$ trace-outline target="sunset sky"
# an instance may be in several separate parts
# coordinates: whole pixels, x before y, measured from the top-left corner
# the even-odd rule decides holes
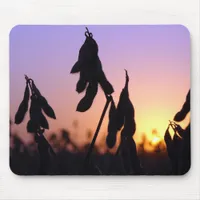
[[[137,126],[136,135],[136,140],[139,141],[141,133],[145,132],[149,138],[151,135],[152,129],[156,129],[162,137],[168,124],[168,120],[172,120],[177,111],[180,109],[185,100],[186,95],[190,87],[190,38],[189,33],[185,27],[177,25],[160,25],[126,26],[102,26],[87,26],[92,33],[99,46],[99,56],[102,62],[104,72],[115,89],[113,96],[116,103],[117,103],[121,91],[124,86],[125,78],[124,68],[128,70],[130,81],[129,89],[130,97],[135,108],[135,118]],[[87,129],[95,130],[100,116],[106,101],[103,93],[100,88],[93,104],[89,111],[82,113],[76,112],[76,108],[77,104],[84,94],[78,94],[75,90],[79,75],[69,73],[78,56],[78,52],[85,39],[85,26],[15,26],[10,33],[10,113],[12,121],[23,96],[25,85],[24,73],[32,78],[42,94],[46,97],[49,103],[55,111],[58,120],[53,120],[49,119],[50,128],[49,132],[57,132],[62,128],[66,128],[73,131],[71,137],[80,145],[85,139],[85,134]],[[25,140],[28,139],[26,131],[26,123],[29,118],[28,113],[24,122],[18,126],[14,125],[13,129],[18,131]],[[107,114],[97,139],[99,140],[107,130]],[[72,125],[74,120],[78,120],[79,126],[77,131],[74,130]]]

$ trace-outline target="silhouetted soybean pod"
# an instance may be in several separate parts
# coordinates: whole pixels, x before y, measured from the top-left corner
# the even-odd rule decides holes
[[[15,116],[15,122],[16,124],[20,124],[23,120],[27,111],[28,111],[28,105],[29,101],[30,93],[28,85],[28,83],[26,83],[25,91],[24,92],[24,96],[22,101],[19,106],[19,107]]]
[[[121,130],[122,126],[124,125],[125,115],[127,111],[128,110],[129,113],[132,112],[127,109],[125,107],[127,107],[127,103],[129,105],[131,110],[133,109],[132,103],[131,103],[129,99],[128,88],[128,82],[129,80],[128,75],[126,70],[125,69],[126,73],[126,80],[125,85],[120,94],[119,103],[118,101],[117,110],[116,119],[117,129],[120,130]],[[134,113],[133,114],[134,116]]]
[[[30,119],[28,122],[26,127],[27,131],[27,132],[32,133],[37,133],[37,132],[39,128],[39,124]]]
[[[114,102],[112,98],[109,112],[109,117],[108,130],[108,134],[106,138],[106,143],[109,148],[113,148],[116,143],[117,128],[116,121],[116,107]]]
[[[40,175],[44,174],[48,174],[48,170],[50,163],[50,153],[54,155],[56,155],[55,154],[49,143],[47,141],[43,135],[44,131],[49,128],[49,125],[47,120],[45,116],[43,115],[42,110],[49,116],[53,118],[55,118],[55,114],[53,110],[49,105],[47,101],[41,94],[39,90],[35,85],[33,80],[28,78],[29,77],[25,75],[26,83],[27,83],[24,97],[23,101],[26,103],[27,107],[26,112],[28,109],[28,100],[30,95],[29,92],[29,87],[30,87],[32,95],[31,96],[31,103],[29,112],[30,114],[30,119],[27,124],[26,128],[28,133],[33,133],[35,137],[35,142],[38,143],[38,148],[40,159],[39,173]],[[20,120],[16,120],[17,123]],[[16,116],[19,114],[17,112]],[[18,119],[20,117],[15,117]]]
[[[113,87],[107,79],[102,69],[99,73],[98,80],[101,87],[105,94],[110,95],[114,92],[114,91]]]
[[[91,106],[96,95],[98,90],[98,85],[96,81],[91,81],[88,86],[86,90],[86,94],[85,95],[80,101],[77,106],[77,109],[76,110],[80,112],[84,112],[88,110]]]
[[[175,117],[174,115],[174,120],[178,122],[183,121],[181,120],[185,120],[184,119],[190,110],[190,89],[187,94],[186,99],[180,111],[176,113]]]
[[[85,73],[86,72],[82,71],[81,70],[79,79],[76,85],[76,91],[79,93],[83,92],[86,88],[88,82],[86,78]]]
[[[54,111],[50,105],[49,105],[47,101],[43,96],[39,96],[39,101],[42,109],[47,116],[51,118],[56,119],[56,116]]]
[[[116,116],[116,120],[117,130],[121,130],[121,129],[124,124],[124,114],[123,110],[124,102],[124,96],[123,89],[120,95],[119,101],[117,107]]]
[[[121,143],[119,148],[117,149],[121,149],[121,153],[124,165],[125,168],[127,173],[132,173],[132,169],[136,174],[140,174],[142,173],[142,169],[140,165],[140,161],[138,157],[135,142],[133,139],[133,136],[136,130],[136,125],[134,117],[135,117],[135,112],[134,107],[132,103],[129,98],[128,85],[129,79],[127,71],[125,69],[126,73],[126,80],[125,85],[120,95],[120,99],[118,105],[118,113],[121,114],[121,118],[118,117],[118,120],[121,119],[120,123],[121,123],[118,127],[118,128],[122,128],[120,126],[124,125],[124,126],[121,132]]]
[[[77,73],[84,69],[86,66],[87,68],[88,63],[93,62],[94,62],[97,56],[98,50],[98,46],[96,42],[93,38],[92,32],[91,34],[87,28],[86,29],[85,35],[86,37],[84,44],[81,47],[79,51],[78,60],[74,65],[72,68],[70,73]]]
[[[71,70],[70,72],[71,74],[80,72],[81,70],[81,68],[83,64],[82,62],[78,60],[74,65]]]
[[[47,120],[45,116],[44,116],[42,112],[40,114],[40,126],[44,128],[45,129],[49,129],[49,125]]]
[[[98,56],[96,63],[98,72],[97,74],[97,78],[100,85],[102,89],[106,95],[111,95],[114,91],[113,87],[107,79],[105,73],[103,71],[101,62]]]
[[[39,90],[36,86],[33,80],[32,81],[32,87],[33,93],[35,93],[38,97],[42,95],[41,94]]]
[[[169,128],[170,126],[169,124],[165,132],[164,138],[167,148],[171,146],[172,142],[172,140],[171,136],[169,132]]]
[[[39,125],[40,123],[41,108],[39,102],[37,98],[37,96],[33,96],[32,94],[31,99],[30,114],[30,119],[34,121],[35,123]]]

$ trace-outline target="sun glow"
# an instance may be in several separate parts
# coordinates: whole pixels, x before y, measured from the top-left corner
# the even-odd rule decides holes
[[[157,136],[154,136],[151,142],[152,145],[155,146],[161,141],[161,138]]]

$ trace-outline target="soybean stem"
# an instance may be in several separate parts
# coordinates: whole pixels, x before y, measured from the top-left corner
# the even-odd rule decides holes
[[[84,164],[87,164],[90,158],[92,151],[94,147],[95,142],[99,132],[101,126],[106,112],[108,108],[109,104],[110,103],[112,98],[111,97],[110,95],[108,98],[107,96],[107,100],[102,113],[98,124],[93,138],[89,148],[86,156],[84,162]]]

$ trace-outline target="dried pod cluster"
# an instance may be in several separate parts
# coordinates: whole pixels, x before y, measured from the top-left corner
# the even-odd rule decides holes
[[[30,119],[27,124],[27,132],[32,133],[41,133],[41,130],[45,129],[49,129],[49,125],[44,113],[49,117],[55,119],[56,119],[56,117],[54,111],[45,98],[46,97],[43,97],[38,89],[35,84],[33,80],[26,77],[26,85],[23,99],[19,106],[19,107],[15,116],[15,124],[19,124],[23,121],[26,114],[27,113],[29,104],[29,100],[31,100],[29,112],[30,116]],[[30,89],[31,91],[31,97],[30,94]]]
[[[181,126],[174,122],[170,121],[170,123],[165,133],[164,138],[166,144],[168,155],[171,161],[172,167],[172,173],[176,175],[180,175],[185,173],[189,170],[191,162],[190,149],[190,123],[184,130]],[[175,117],[174,115],[174,120],[178,122],[179,122],[183,121],[190,110],[190,89],[186,97],[186,100],[183,105],[180,111],[176,113]],[[174,133],[173,139],[171,136],[169,132],[170,125]]]
[[[123,126],[123,131],[122,129],[123,134],[122,135],[126,137],[131,137],[134,135],[136,128],[136,126],[134,118],[135,113],[133,105],[130,100],[129,98],[128,85],[129,79],[127,71],[126,72],[126,80],[125,85],[120,95],[119,101],[116,109],[113,99],[110,107],[109,118],[108,130],[107,141],[106,139],[108,147],[111,148],[115,145],[117,131],[120,131]]]
[[[136,145],[134,139],[133,141],[133,136],[135,132],[136,128],[135,117],[135,111],[132,103],[130,100],[129,96],[128,87],[129,77],[127,71],[126,72],[126,80],[125,85],[120,95],[120,98],[116,109],[113,99],[110,108],[109,116],[108,133],[106,140],[107,145],[110,149],[111,148],[115,145],[117,132],[121,130],[122,128],[121,135],[120,152],[121,152],[124,168],[126,172],[126,174],[132,174],[130,173],[140,174],[142,173],[142,169],[140,165],[140,161],[137,155]]]
[[[102,65],[98,55],[98,46],[96,42],[93,38],[93,35],[87,30],[85,33],[86,38],[84,43],[80,49],[79,51],[78,60],[74,65],[72,68],[70,73],[78,73],[80,74],[79,79],[76,86],[76,90],[79,94],[80,93],[86,90],[85,96],[81,99],[78,105],[76,110],[80,112],[84,112],[88,110],[91,106],[96,95],[98,90],[98,85],[99,83],[101,87],[106,95],[111,95],[114,91],[113,87],[107,79],[102,69]]]

